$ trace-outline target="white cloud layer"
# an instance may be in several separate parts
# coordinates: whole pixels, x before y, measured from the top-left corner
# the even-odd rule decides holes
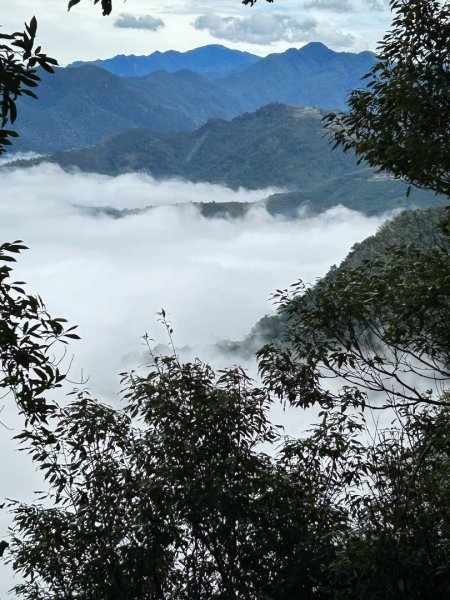
[[[342,13],[351,12],[354,8],[354,3],[350,0],[310,0],[306,2],[302,5],[306,8],[314,8],[326,10],[334,11],[338,13]]]
[[[72,375],[75,379],[82,369],[92,374],[92,387],[105,394],[114,389],[123,356],[140,349],[140,337],[147,331],[152,335],[158,310],[163,306],[174,318],[177,345],[206,345],[224,338],[235,339],[242,337],[261,316],[272,309],[268,298],[274,289],[288,285],[299,277],[312,282],[345,256],[353,243],[374,232],[380,221],[339,207],[320,216],[290,221],[270,217],[263,209],[254,209],[240,220],[206,219],[191,205],[191,201],[254,201],[266,197],[271,190],[237,192],[217,186],[176,181],[157,182],[148,176],[135,174],[112,177],[89,174],[69,174],[52,165],[41,165],[25,172],[16,168],[3,172],[0,208],[0,241],[23,239],[32,248],[21,257],[15,276],[28,282],[30,289],[43,296],[51,312],[79,325],[83,340],[72,347],[76,357]],[[118,220],[103,216],[94,217],[79,206],[111,206],[115,208],[141,208],[151,204],[160,206],[150,211]]]
[[[343,13],[371,11],[381,11],[388,8],[388,2],[384,0],[312,0],[308,0],[302,5],[306,8],[310,8],[329,11],[337,13]]]
[[[190,201],[254,201],[265,197],[269,191],[234,191],[208,184],[188,184],[178,181],[157,182],[145,175],[124,175],[116,178],[89,174],[69,174],[52,165],[43,165],[26,171],[13,169],[2,172],[0,207],[0,241],[23,239],[31,249],[20,256],[13,277],[26,281],[28,291],[42,295],[51,314],[65,317],[73,324],[78,324],[82,340],[71,345],[74,360],[70,375],[74,381],[90,373],[89,386],[93,393],[117,403],[119,386],[118,373],[131,366],[134,357],[142,357],[141,336],[146,332],[158,342],[166,342],[165,336],[155,314],[163,307],[171,314],[177,346],[190,345],[201,358],[211,359],[210,345],[223,338],[241,339],[262,315],[272,310],[269,297],[276,288],[286,287],[299,278],[312,282],[345,256],[352,245],[374,232],[381,221],[338,207],[319,216],[290,221],[270,217],[264,210],[253,210],[242,220],[205,219],[190,205]],[[17,430],[0,432],[2,496],[29,500],[31,491],[42,486],[26,455],[17,452],[11,438]],[[150,204],[160,205],[149,212],[117,220],[102,216],[94,217],[76,206],[112,206],[118,208],[140,208]],[[7,407],[0,417],[8,426],[19,427],[12,404],[5,400]],[[12,583],[5,571],[0,577],[0,598]],[[291,426],[304,427],[299,413],[290,417]],[[5,515],[0,513],[0,540],[7,523]]]
[[[374,232],[380,221],[339,207],[319,216],[291,221],[271,217],[262,209],[253,209],[242,220],[205,219],[190,203],[194,201],[257,201],[274,190],[234,191],[216,185],[187,183],[175,180],[160,182],[140,173],[111,177],[94,174],[67,174],[55,165],[42,165],[28,170],[13,169],[3,172],[0,208],[0,241],[23,239],[31,249],[22,256],[17,267],[17,276],[28,282],[30,288],[43,296],[51,312],[79,324],[83,341],[74,345],[76,368],[91,372],[99,391],[110,390],[123,355],[139,349],[139,337],[154,327],[156,313],[162,306],[173,315],[178,345],[209,344],[224,338],[235,339],[245,334],[260,316],[271,310],[269,296],[275,288],[288,285],[299,277],[312,282],[345,256],[353,243]],[[111,206],[115,208],[141,208],[150,205],[159,205],[153,210],[118,220],[103,216],[95,217],[83,210],[82,206]]]
[[[352,47],[355,41],[352,34],[333,27],[325,22],[319,22],[315,18],[297,19],[284,14],[275,13],[271,14],[264,14],[260,12],[255,12],[244,18],[230,16],[222,17],[215,14],[207,14],[199,16],[194,22],[194,27],[199,30],[207,30],[212,37],[233,42],[244,42],[250,44],[272,44],[281,40],[293,44],[299,44],[309,41],[315,41],[319,40],[327,44],[348,47]]]
[[[115,20],[114,25],[119,28],[142,29],[152,31],[157,31],[165,26],[164,21],[160,18],[155,18],[149,15],[140,16],[132,15],[127,13],[123,13]]]

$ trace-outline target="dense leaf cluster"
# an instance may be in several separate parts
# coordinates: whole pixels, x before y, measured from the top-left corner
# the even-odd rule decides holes
[[[17,531],[12,543],[14,568],[25,576],[26,583],[15,588],[20,597],[31,599],[135,599],[290,598],[301,593],[303,598],[321,598],[325,579],[321,569],[336,556],[331,540],[344,525],[340,508],[332,507],[327,472],[318,469],[321,458],[312,446],[287,447],[276,461],[261,451],[261,445],[280,441],[280,433],[267,419],[270,400],[266,391],[255,387],[239,367],[216,374],[203,363],[180,364],[175,356],[157,359],[152,369],[143,377],[133,373],[124,378],[126,406],[121,412],[97,403],[83,393],[57,415],[55,428],[40,426],[22,436],[29,444],[34,459],[42,468],[54,491],[51,498],[55,508],[16,505],[14,509]],[[315,465],[314,479],[303,473],[298,461],[307,461]]]
[[[326,121],[334,146],[354,151],[360,159],[382,171],[387,171],[413,185],[450,196],[450,154],[448,150],[450,143],[450,7],[448,2],[437,0],[391,0],[390,5],[395,14],[392,28],[384,37],[379,47],[379,61],[366,76],[367,88],[351,91],[349,98],[349,112],[345,114],[330,114]]]
[[[0,155],[5,152],[5,147],[11,144],[11,137],[17,137],[17,132],[5,128],[9,122],[13,124],[17,118],[16,101],[20,96],[26,95],[34,98],[38,97],[32,89],[36,87],[40,79],[36,68],[37,64],[46,71],[52,73],[57,61],[43,53],[40,46],[34,48],[37,29],[37,22],[34,16],[23,32],[15,32],[11,34],[0,34]]]
[[[23,282],[10,282],[11,263],[16,261],[14,255],[26,248],[20,241],[0,245],[0,367],[1,371],[0,386],[6,392],[11,391],[19,409],[31,422],[44,420],[54,406],[46,398],[47,393],[59,386],[65,375],[60,371],[59,364],[63,354],[58,346],[78,337],[74,332],[75,327],[65,328],[65,319],[51,317],[39,296],[27,294],[23,286]]]
[[[313,289],[301,283],[294,285],[290,291],[278,291],[275,297],[288,321],[284,329],[285,344],[268,344],[259,351],[260,363],[266,385],[280,397],[288,397],[294,404],[305,407],[318,403],[326,409],[338,405],[359,407],[410,406],[424,404],[441,404],[439,384],[446,385],[450,377],[450,257],[448,244],[425,251],[415,246],[392,246],[383,256],[366,261],[354,270],[344,269],[321,281]],[[337,380],[338,389],[323,384],[328,379]]]

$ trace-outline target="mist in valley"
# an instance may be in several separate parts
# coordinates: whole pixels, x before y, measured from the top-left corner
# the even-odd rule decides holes
[[[284,288],[300,278],[311,283],[326,273],[332,264],[339,264],[354,243],[374,233],[383,221],[383,217],[371,218],[338,206],[318,216],[289,220],[271,217],[262,207],[252,209],[241,219],[204,218],[191,202],[255,202],[276,190],[234,191],[217,185],[188,183],[183,181],[157,181],[146,175],[132,174],[115,177],[65,172],[55,165],[42,165],[28,170],[9,168],[2,174],[2,200],[0,204],[0,234],[3,241],[23,240],[30,249],[20,256],[13,272],[13,279],[26,281],[28,293],[40,294],[52,316],[64,317],[77,326],[81,340],[71,344],[63,363],[70,369],[64,393],[83,383],[93,396],[120,405],[119,373],[139,366],[146,357],[142,336],[147,333],[155,345],[167,343],[166,332],[158,321],[158,312],[164,307],[173,326],[175,343],[184,359],[200,358],[220,368],[243,362],[239,357],[221,356],[214,344],[223,339],[241,340],[260,317],[275,311],[270,295],[278,288]],[[13,403],[6,400],[1,419],[8,428],[0,438],[2,461],[2,480],[8,482],[7,496],[28,502],[32,498],[30,491],[40,489],[42,483],[26,454],[19,452],[12,437],[22,427]],[[154,209],[118,219],[102,214],[93,215],[89,207],[112,207],[118,209],[141,209],[154,204]],[[288,423],[291,434],[307,427],[307,417],[299,411],[286,419],[280,407],[276,407],[275,421]],[[255,364],[247,361],[244,365],[255,376]],[[1,515],[2,534],[7,526],[7,517]],[[10,587],[10,576],[4,576],[6,588]]]

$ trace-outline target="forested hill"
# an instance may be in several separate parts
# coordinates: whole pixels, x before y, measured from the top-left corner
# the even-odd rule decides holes
[[[312,42],[299,49],[292,48],[282,53],[271,54],[243,70],[218,82],[227,92],[232,93],[245,102],[249,109],[254,109],[264,104],[277,101],[289,104],[309,105],[329,109],[345,110],[349,91],[363,86],[362,76],[370,70],[375,63],[375,55],[370,52],[353,53],[335,52],[319,42]]]
[[[345,109],[347,95],[352,88],[364,85],[361,79],[374,63],[374,56],[367,52],[356,54],[334,52],[322,44],[314,43],[301,48],[270,55],[225,78],[211,80],[204,76],[199,60],[183,60],[192,70],[183,69],[172,73],[169,66],[141,77],[121,77],[96,66],[88,65],[77,68],[59,68],[53,75],[43,72],[38,92],[39,104],[26,97],[18,99],[18,118],[16,126],[20,136],[14,143],[14,151],[32,151],[45,154],[80,147],[98,142],[105,137],[135,127],[143,127],[158,131],[192,131],[204,124],[210,118],[230,118],[273,102],[319,107],[325,109]],[[204,68],[215,62],[203,54]]]
[[[440,229],[439,224],[445,219],[446,209],[441,207],[409,211],[405,211],[382,225],[376,234],[370,236],[360,243],[355,244],[347,256],[338,267],[332,266],[324,279],[332,279],[339,270],[356,268],[361,265],[364,260],[376,258],[382,256],[388,248],[394,245],[414,244],[423,249],[428,249],[438,245],[450,245],[450,238]],[[263,345],[280,338],[287,321],[282,315],[266,315],[258,321],[244,340],[235,342],[225,341],[219,344],[222,351],[240,354],[244,356],[251,356]]]
[[[322,119],[325,112],[315,109],[272,104],[253,113],[245,114],[230,121],[212,120],[196,131],[164,133],[143,129],[135,129],[110,137],[91,147],[56,154],[51,157],[19,164],[28,165],[47,160],[55,162],[65,168],[77,167],[83,171],[114,175],[126,172],[145,171],[158,178],[178,177],[193,181],[220,183],[233,188],[259,189],[273,186],[293,190],[270,196],[264,204],[270,214],[293,218],[301,207],[313,212],[320,212],[338,204],[369,214],[380,214],[396,207],[416,207],[438,205],[445,201],[429,192],[414,190],[409,198],[406,197],[407,186],[401,182],[376,176],[372,170],[363,165],[357,166],[353,155],[332,150],[324,134]],[[242,216],[252,205],[205,204],[199,207],[206,216]]]
[[[197,74],[187,70],[170,73],[160,71],[141,78],[125,78],[117,76],[95,66],[86,66],[81,68],[59,69],[53,74],[40,73],[42,80],[39,86],[39,102],[33,102],[31,98],[24,97],[18,101],[18,117],[16,126],[20,136],[14,146],[14,150],[48,153],[95,143],[107,136],[135,127],[148,127],[157,131],[180,130],[192,130],[203,124],[211,117],[231,118],[245,110],[244,104],[221,88]]]
[[[82,170],[113,175],[126,172],[145,171],[159,178],[180,177],[193,181],[204,181],[224,184],[233,188],[243,187],[255,189],[271,186],[298,188],[310,188],[326,180],[357,169],[353,155],[333,152],[324,136],[322,120],[324,113],[316,109],[295,107],[275,104],[264,107],[254,113],[242,115],[230,121],[220,120],[211,120],[204,126],[194,132],[163,133],[142,129],[131,130],[104,140],[99,144],[88,148],[55,154],[51,159],[63,167],[75,166]]]

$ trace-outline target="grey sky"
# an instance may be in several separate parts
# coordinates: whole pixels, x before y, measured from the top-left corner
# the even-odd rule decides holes
[[[115,27],[133,29],[142,29],[150,31],[156,31],[164,26],[164,21],[159,18],[155,18],[150,15],[145,15],[139,16],[133,15],[126,13],[124,13],[119,15],[119,16],[114,22]]]
[[[68,13],[66,0],[15,0],[2,6],[0,23],[4,31],[15,31],[35,14],[38,20],[39,42],[49,54],[58,58],[61,64],[81,60],[110,57],[117,54],[149,54],[156,50],[185,50],[211,43],[222,43],[261,55],[282,51],[293,45],[299,47],[310,41],[321,41],[336,50],[357,51],[368,49],[374,50],[377,42],[389,25],[391,19],[386,0],[276,0],[272,5],[261,0],[252,8],[243,6],[239,0],[162,0],[156,3],[145,0],[127,0],[126,5],[116,0],[111,17],[102,17],[100,10],[89,1],[84,0]]]

